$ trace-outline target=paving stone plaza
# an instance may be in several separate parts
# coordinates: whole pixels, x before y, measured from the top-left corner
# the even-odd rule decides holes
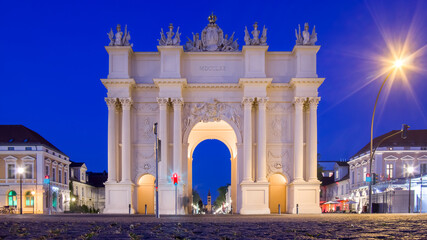
[[[0,239],[379,239],[425,239],[427,235],[427,214],[377,214],[373,215],[353,214],[293,215],[286,214],[282,215],[245,216],[239,215],[205,216],[162,216],[159,220],[152,216],[134,215],[104,215],[63,214],[59,215],[3,215],[0,219]]]

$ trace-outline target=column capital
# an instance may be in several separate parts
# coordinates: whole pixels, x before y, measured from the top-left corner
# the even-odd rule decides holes
[[[308,102],[310,106],[310,108],[312,108],[316,109],[321,99],[320,97],[309,97]]]
[[[269,98],[267,97],[257,97],[257,101],[259,105],[264,105],[268,102]]]
[[[117,98],[112,98],[106,97],[105,100],[108,108],[111,109],[115,109],[116,107],[117,101],[118,103]]]
[[[182,106],[184,102],[183,99],[184,98],[172,98],[171,100],[174,106]]]
[[[130,98],[121,98],[119,99],[123,109],[126,110],[130,110],[130,108],[133,103],[132,99]]]
[[[295,106],[296,107],[303,107],[304,104],[307,99],[306,97],[294,97],[293,103]]]
[[[157,101],[160,106],[164,106],[168,104],[169,100],[169,98],[157,98]]]
[[[251,107],[255,99],[252,97],[243,97],[242,103],[245,107],[247,106]]]

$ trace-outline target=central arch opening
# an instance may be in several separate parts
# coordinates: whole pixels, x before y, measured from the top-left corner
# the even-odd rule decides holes
[[[232,190],[227,187],[231,185],[231,154],[227,146],[222,142],[218,140],[204,140],[196,146],[195,150],[192,157],[193,159],[192,165],[193,173],[193,204],[198,208],[200,208],[200,200],[203,204],[205,213],[228,213],[231,208],[231,203],[227,197],[228,193],[226,192]],[[193,213],[197,213],[201,211],[193,211]]]
[[[235,131],[231,125],[222,119],[221,121],[211,122],[199,122],[193,126],[188,136],[187,168],[188,172],[188,196],[197,198],[197,196],[193,196],[193,185],[196,190],[200,190],[199,194],[205,206],[207,203],[207,190],[211,192],[211,204],[213,205],[216,198],[219,194],[217,190],[219,187],[226,186],[228,182],[231,186],[227,188],[228,192],[228,201],[230,205],[223,208],[225,212],[231,210],[236,213],[237,179],[237,137]],[[214,164],[220,160],[223,166],[230,166],[226,169],[216,169],[216,166],[208,166]],[[189,212],[195,213],[195,208],[197,209],[198,205],[193,206],[193,201],[190,201]],[[222,178],[222,181],[212,181],[216,176]],[[202,178],[204,182],[199,182]],[[221,174],[225,177],[220,177]]]

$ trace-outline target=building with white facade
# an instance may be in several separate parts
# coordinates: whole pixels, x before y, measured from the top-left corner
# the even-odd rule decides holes
[[[427,186],[425,182],[427,179],[427,130],[408,130],[407,139],[402,139],[400,134],[395,135],[381,143],[376,150],[372,164],[372,173],[378,174],[378,184],[374,185],[373,190],[373,202],[375,211],[384,212],[408,212],[408,204],[413,212],[422,211],[423,208],[427,212],[427,191],[422,188]],[[350,180],[351,198],[359,204],[358,209],[361,211],[367,208],[369,191],[368,190],[369,184],[366,180],[366,174],[369,173],[369,163],[370,145],[369,143],[352,157],[348,163],[350,167]],[[397,129],[373,139],[376,147],[381,140],[397,132]],[[411,181],[411,192],[409,192],[409,181]],[[408,170],[410,168],[414,170],[412,174]],[[411,196],[411,201],[409,204],[409,193]],[[421,182],[424,176],[424,183]]]
[[[69,181],[68,176],[70,162],[69,157],[37,133],[21,125],[0,125],[0,206],[13,206],[18,209],[21,205],[20,185],[21,181],[21,177],[18,172],[18,168],[23,168],[22,179],[22,207],[23,213],[48,213],[50,208],[51,212],[63,212],[69,209],[70,193],[68,185]],[[50,185],[43,185],[45,176],[48,176],[50,180]]]
[[[170,180],[172,174],[177,172],[180,177],[178,188],[178,214],[191,214],[192,184],[192,154],[198,144],[207,139],[217,139],[226,144],[231,154],[231,199],[233,211],[242,214],[266,214],[277,211],[279,203],[283,212],[296,213],[298,208],[299,213],[320,213],[319,200],[319,182],[317,178],[317,106],[319,102],[318,89],[325,79],[319,78],[316,72],[316,54],[321,47],[314,45],[318,37],[315,32],[310,35],[308,23],[302,32],[297,32],[296,44],[291,51],[274,52],[268,51],[267,29],[258,30],[256,23],[251,33],[245,28],[245,36],[238,36],[246,44],[240,49],[238,43],[222,31],[216,21],[216,16],[210,15],[207,26],[186,43],[184,47],[180,45],[181,33],[173,31],[173,25],[165,34],[162,30],[157,52],[134,52],[127,27],[123,33],[119,25],[115,34],[111,29],[109,34],[110,45],[105,47],[109,55],[109,75],[101,80],[108,91],[106,101],[108,108],[108,180],[105,184],[106,206],[104,213],[129,213],[144,213],[146,205],[154,213],[154,201],[155,161],[153,124],[157,122],[161,141],[161,160],[159,164],[159,209],[161,214],[175,214],[175,188]]]
[[[70,167],[70,178],[72,193],[72,199],[71,197],[72,204],[76,204],[78,206],[86,206],[90,209],[97,211],[102,212],[105,206],[105,188],[103,184],[107,179],[107,173],[101,173],[87,172],[87,167],[85,163],[81,162],[71,162]]]

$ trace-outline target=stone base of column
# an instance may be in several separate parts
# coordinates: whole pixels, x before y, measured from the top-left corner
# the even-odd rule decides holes
[[[241,214],[270,214],[269,203],[269,183],[267,182],[260,183],[254,182],[243,182],[240,184],[242,193],[242,206],[239,212]]]
[[[159,183],[159,212],[162,216],[162,214],[169,215],[175,215],[175,198],[176,200],[175,191],[175,186],[171,183]],[[186,204],[185,199],[183,194],[184,190],[184,186],[183,185],[179,185],[177,186],[178,196],[178,203],[177,214],[180,215],[184,215],[185,213],[184,208],[184,204]]]
[[[130,212],[131,214],[135,213],[134,205],[133,200],[134,188],[134,184],[110,183],[105,183],[105,208],[103,212],[105,214],[129,214],[129,203],[130,205]]]
[[[288,191],[289,195],[288,200],[287,212],[293,214],[320,214],[321,210],[319,200],[320,196],[319,192],[320,186],[320,182],[311,182],[299,181],[295,181],[290,183],[288,187]]]

